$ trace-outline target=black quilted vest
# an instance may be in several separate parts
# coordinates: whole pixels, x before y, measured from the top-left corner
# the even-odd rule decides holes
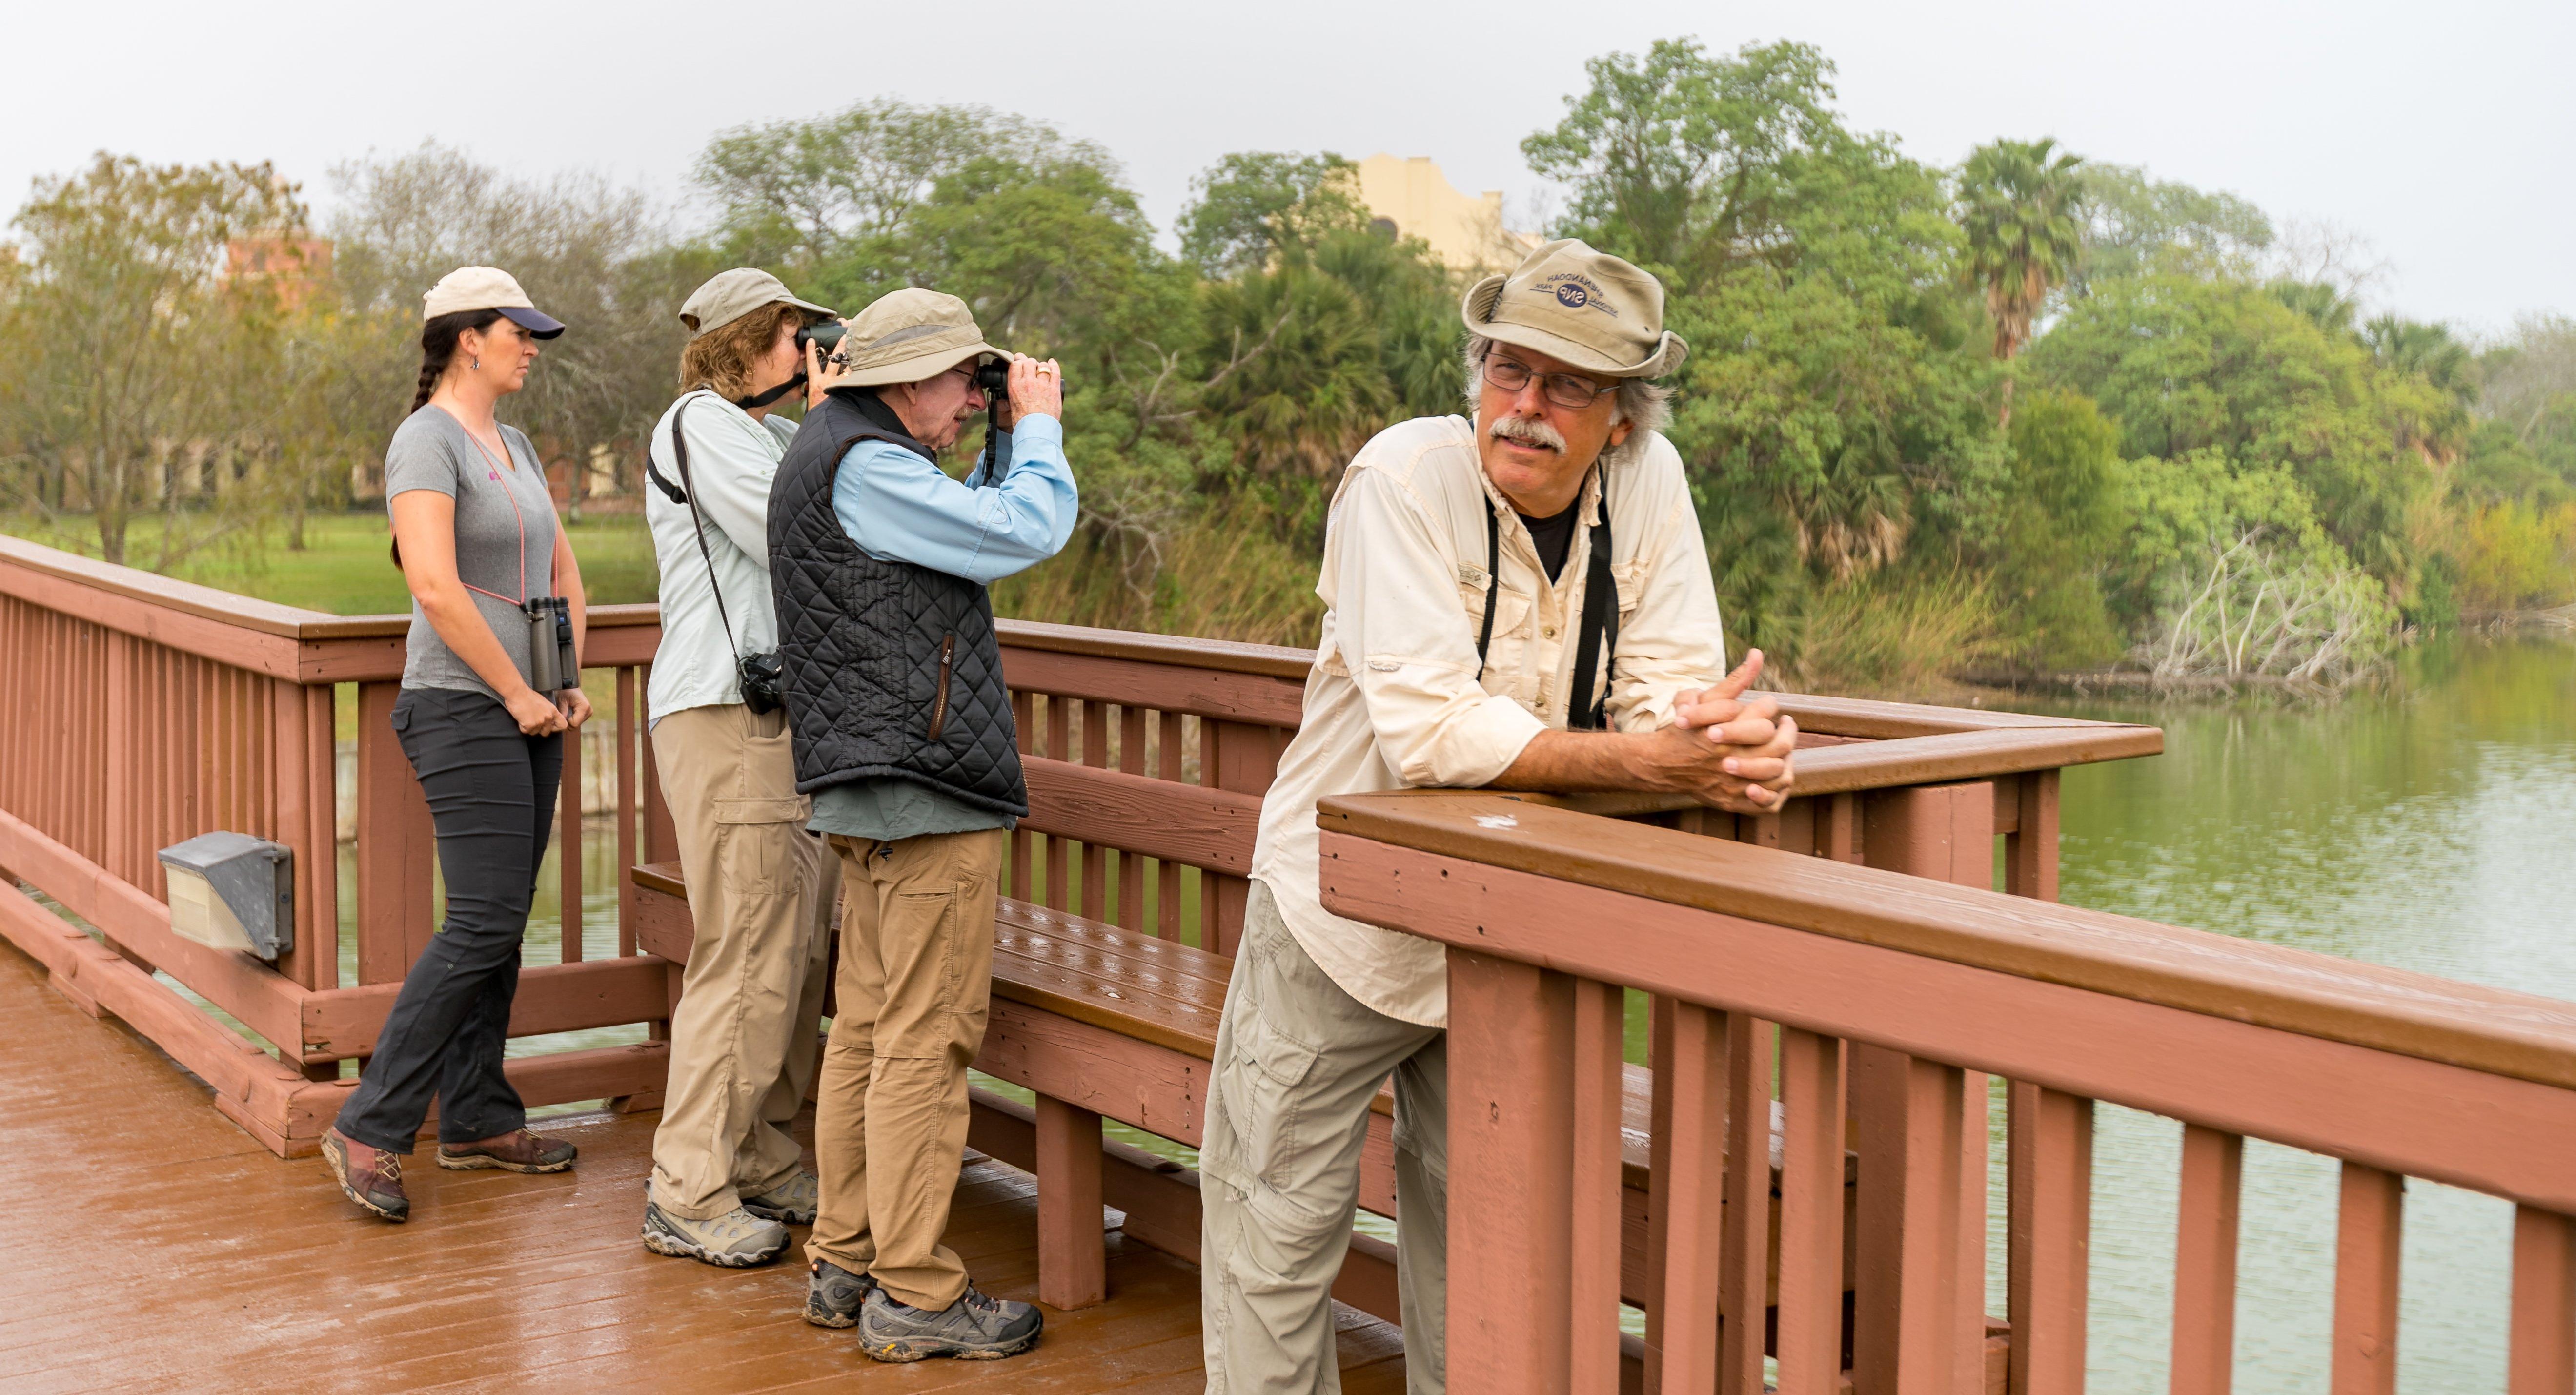
[[[777,473],[768,504],[770,570],[779,621],[784,704],[790,722],[799,793],[866,779],[900,779],[927,786],[981,809],[1022,818],[1028,813],[1026,790],[988,593],[980,584],[915,564],[871,558],[846,535],[833,509],[833,489],[843,456],[860,440],[884,440],[926,457],[931,453],[906,436],[872,421],[842,393],[834,393],[806,415]]]

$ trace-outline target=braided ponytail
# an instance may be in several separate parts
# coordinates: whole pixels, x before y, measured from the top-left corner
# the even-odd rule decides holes
[[[451,365],[462,333],[468,329],[481,330],[503,318],[498,308],[454,312],[432,318],[425,322],[421,336],[423,355],[412,412],[417,412],[428,403]]]

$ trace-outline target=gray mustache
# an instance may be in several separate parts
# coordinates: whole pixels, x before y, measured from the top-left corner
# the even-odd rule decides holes
[[[1559,432],[1543,420],[1531,418],[1508,417],[1496,421],[1489,430],[1491,436],[1520,444],[1563,451],[1566,447],[1566,441]]]

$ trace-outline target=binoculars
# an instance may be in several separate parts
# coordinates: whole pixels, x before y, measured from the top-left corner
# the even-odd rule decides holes
[[[532,678],[529,686],[541,694],[579,688],[579,663],[575,648],[569,603],[565,597],[548,596],[529,599],[522,607],[530,626]]]

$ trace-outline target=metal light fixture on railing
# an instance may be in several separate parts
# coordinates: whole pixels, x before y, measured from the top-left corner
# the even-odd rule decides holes
[[[172,931],[213,948],[238,950],[272,962],[292,949],[294,936],[293,853],[287,845],[234,832],[212,832],[160,850],[157,857],[167,873]]]

